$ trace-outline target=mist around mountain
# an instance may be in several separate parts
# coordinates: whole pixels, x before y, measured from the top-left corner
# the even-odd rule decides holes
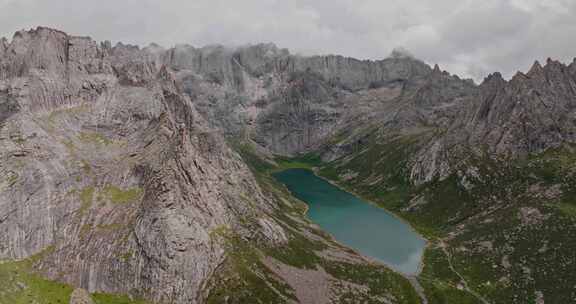
[[[0,40],[0,261],[0,303],[47,303],[82,298],[101,303],[124,301],[158,303],[421,303],[569,303],[576,300],[573,274],[576,225],[574,162],[576,91],[576,61],[567,65],[551,59],[507,80],[496,72],[478,84],[433,67],[400,50],[383,60],[373,61],[334,56],[298,56],[269,43],[235,48],[216,46],[197,48],[184,44],[167,50],[154,44],[144,48],[77,37],[53,29],[41,27],[16,33],[11,41]],[[271,172],[290,167],[309,167],[325,178],[375,203],[407,221],[429,241],[421,274],[407,278],[341,245],[306,219],[305,206],[271,178]]]

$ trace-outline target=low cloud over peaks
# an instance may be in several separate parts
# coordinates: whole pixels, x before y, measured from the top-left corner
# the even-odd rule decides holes
[[[437,63],[444,69],[461,76],[480,80],[491,72],[498,71],[508,78],[518,70],[526,71],[534,61],[550,57],[567,62],[576,56],[576,20],[576,2],[569,0],[489,0],[485,1],[463,0],[430,1],[426,0],[297,0],[293,1],[263,0],[230,1],[218,0],[113,0],[88,1],[84,0],[0,0],[0,35],[10,37],[15,31],[42,25],[58,28],[72,34],[89,35],[98,40],[109,40],[144,45],[154,42],[164,46],[186,43],[197,46],[210,44],[237,45],[264,42],[272,42],[298,53],[311,54],[333,53],[365,59],[378,59],[386,57],[398,47],[431,64]]]

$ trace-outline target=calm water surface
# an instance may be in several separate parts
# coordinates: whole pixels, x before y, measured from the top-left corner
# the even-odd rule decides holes
[[[362,253],[385,263],[398,271],[408,274],[413,274],[417,272],[426,243],[410,226],[382,209],[374,206],[351,194],[338,188],[315,175],[311,171],[302,169],[291,169],[274,174],[275,178],[284,184],[295,196],[309,205],[308,217],[333,236],[338,241]]]

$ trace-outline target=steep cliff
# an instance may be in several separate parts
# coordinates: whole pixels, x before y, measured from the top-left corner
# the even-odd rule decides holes
[[[571,237],[576,231],[574,189],[574,108],[576,104],[574,66],[549,60],[544,67],[537,62],[527,74],[519,73],[507,82],[497,73],[491,75],[479,86],[464,83],[435,69],[429,79],[412,89],[405,87],[399,97],[384,102],[383,112],[359,125],[351,122],[331,141],[327,141],[318,152],[328,162],[321,167],[320,174],[372,200],[408,220],[433,241],[426,254],[426,265],[420,279],[432,303],[459,303],[458,290],[465,290],[480,303],[565,303],[574,301],[573,276],[561,277],[557,273],[568,273],[576,262],[572,253],[575,247]],[[453,291],[446,286],[458,286]]]
[[[242,135],[253,140],[273,153],[290,155],[318,149],[320,145],[338,130],[333,127],[350,117],[365,113],[350,104],[364,92],[382,88],[385,95],[395,94],[394,89],[407,84],[417,84],[431,73],[432,69],[421,61],[408,57],[397,56],[378,61],[365,61],[333,55],[306,57],[294,55],[271,44],[261,44],[234,49],[217,46],[198,49],[188,46],[179,46],[167,51],[163,59],[163,63],[178,71],[177,77],[186,92],[195,99],[202,114],[208,117],[213,126],[234,137]]]
[[[575,301],[572,277],[563,280],[557,273],[566,273],[576,262],[572,254],[575,247],[569,236],[575,234],[574,201],[574,107],[576,103],[575,62],[568,65],[549,59],[544,67],[537,62],[527,74],[519,73],[508,81],[495,72],[478,85],[406,56],[395,56],[379,61],[363,61],[337,56],[296,57],[271,45],[258,45],[239,49],[207,48],[201,50],[182,48],[168,51],[170,60],[162,60],[179,71],[177,78],[198,103],[199,111],[228,136],[237,140],[255,143],[264,153],[291,156],[313,155],[325,161],[319,165],[319,174],[371,199],[409,221],[433,241],[426,255],[426,266],[420,280],[431,303],[459,303],[465,298],[472,303],[561,303]]]
[[[270,208],[247,168],[195,111],[190,101],[179,93],[168,69],[157,70],[148,54],[134,47],[98,45],[88,38],[73,37],[44,27],[28,32],[18,32],[7,48],[0,67],[3,107],[8,109],[2,130],[1,170],[4,184],[0,193],[0,208],[2,212],[0,258],[22,259],[51,247],[36,267],[52,277],[93,291],[98,290],[126,294],[134,290],[147,290],[152,300],[181,302],[195,300],[203,282],[210,276],[225,257],[222,245],[210,238],[211,231],[225,224],[240,231],[242,217],[272,221],[264,213]],[[239,193],[248,193],[254,204],[250,206],[239,202]],[[268,231],[271,239],[283,239],[282,229]],[[264,233],[257,227],[252,233]]]
[[[204,92],[188,85],[180,78],[182,71],[174,71],[163,63],[172,53],[154,45],[144,48],[122,44],[98,43],[86,37],[74,37],[53,29],[40,27],[34,30],[17,32],[11,41],[2,40],[0,44],[0,259],[0,302],[52,303],[74,301],[87,289],[98,303],[108,303],[114,296],[126,302],[140,298],[153,303],[211,303],[257,301],[268,303],[323,303],[353,294],[379,302],[414,303],[420,301],[405,278],[340,246],[305,220],[302,206],[260,171],[245,163],[251,155],[244,149],[243,159],[198,112],[192,99]],[[200,66],[214,70],[206,61],[219,60],[217,48],[205,59],[198,59]],[[357,267],[373,273],[359,279],[352,275]],[[367,285],[374,279],[387,282],[376,290]],[[296,277],[309,275],[316,280],[303,285]],[[218,73],[200,86],[209,86],[220,77]],[[225,78],[235,66],[221,67]],[[72,287],[80,288],[71,296]]]
[[[318,173],[400,215],[432,241],[425,258],[426,265],[419,279],[429,303],[529,303],[565,303],[574,301],[573,254],[576,229],[574,164],[576,85],[576,61],[567,66],[551,59],[543,66],[536,62],[530,71],[507,80],[495,72],[478,85],[399,53],[380,61],[364,61],[338,56],[297,56],[268,43],[231,49],[220,45],[200,48],[184,45],[168,49],[152,44],[144,48],[119,43],[114,46],[42,27],[16,33],[11,41],[0,39],[0,256],[0,277],[10,284],[0,285],[0,300],[56,301],[69,298],[73,287],[85,289],[96,299],[121,294],[157,303],[239,303],[243,301],[323,303],[367,300],[380,303],[417,303],[421,300],[405,278],[340,246],[304,219],[304,207],[271,179],[270,172],[279,168],[274,156],[315,156]],[[62,299],[38,289],[43,286],[65,291]]]

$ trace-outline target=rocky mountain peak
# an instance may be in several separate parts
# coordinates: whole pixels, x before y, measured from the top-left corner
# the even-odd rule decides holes
[[[506,82],[500,72],[496,72],[489,74],[483,81],[481,85],[484,86],[492,86],[495,84],[505,84]]]
[[[452,75],[447,71],[441,69],[438,64],[435,64],[429,77],[429,78],[433,78],[437,79],[442,77],[447,78],[452,78],[455,80],[460,80],[460,78],[456,75]]]
[[[5,53],[7,48],[8,48],[8,43],[9,43],[7,39],[3,37],[1,38],[0,39],[0,58],[4,56]]]
[[[527,74],[530,77],[534,77],[543,73],[543,68],[539,61],[536,60],[533,65],[530,69]]]
[[[337,55],[299,56],[269,43],[230,48],[219,45],[197,48],[183,44],[167,50],[154,43],[144,47],[107,41],[99,43],[88,37],[71,36],[50,28],[40,27],[16,33],[11,41],[0,39],[0,219],[0,259],[23,259],[53,246],[35,267],[44,274],[90,291],[121,293],[142,290],[146,298],[159,302],[192,303],[200,301],[210,280],[225,270],[230,245],[216,234],[231,230],[251,245],[287,247],[296,229],[277,214],[278,202],[261,188],[239,154],[230,148],[222,133],[264,154],[289,156],[312,152],[336,161],[346,159],[355,171],[358,157],[369,154],[370,162],[393,155],[385,167],[379,167],[377,185],[394,162],[413,184],[419,184],[448,176],[476,147],[480,154],[516,157],[576,142],[575,110],[576,106],[576,58],[570,67],[548,58],[544,67],[537,60],[526,74],[519,72],[508,82],[498,73],[489,74],[479,86],[443,71],[438,64],[430,66],[398,48],[384,60],[361,60]],[[380,148],[404,146],[408,149],[389,152]]]
[[[212,232],[228,226],[236,232],[248,225],[240,219],[248,218],[257,226],[260,219],[266,227],[253,226],[243,237],[287,241],[282,229],[267,212],[276,206],[261,191],[253,176],[241,159],[196,111],[191,99],[179,91],[171,67],[157,65],[159,57],[149,49],[120,43],[113,47],[108,43],[99,44],[87,37],[71,36],[57,30],[40,27],[32,30],[18,32],[0,55],[0,184],[0,259],[24,259],[49,247],[56,249],[43,255],[36,268],[46,276],[94,292],[129,293],[133,290],[142,291],[142,295],[155,302],[197,303],[204,285],[226,257],[224,241],[212,239]],[[18,178],[7,188],[4,182],[6,172],[17,172]],[[129,258],[120,259],[118,253],[129,252]],[[239,198],[238,193],[245,193],[249,203]],[[115,228],[102,232],[105,224]],[[18,145],[14,141],[13,133],[19,137]]]
[[[41,70],[52,73],[61,74],[65,73],[65,66],[62,64],[67,60],[68,40],[68,36],[64,33],[60,31],[44,27],[38,27],[38,28],[26,31],[24,30],[16,32],[11,41],[5,49],[5,56],[1,59],[4,59],[0,66],[0,78],[25,76],[33,69]]]
[[[472,133],[472,138],[480,138],[496,153],[503,153],[514,156],[541,152],[552,147],[557,147],[566,141],[571,142],[575,141],[573,129],[573,122],[569,119],[576,100],[576,84],[573,77],[568,71],[566,66],[558,61],[548,59],[544,67],[537,60],[528,73],[517,72],[509,82],[504,81],[500,75],[490,75],[481,86],[479,106],[475,117],[477,121],[482,121]]]
[[[110,51],[112,49],[112,45],[111,41],[107,40],[100,42],[100,45],[102,49]]]
[[[518,71],[517,71],[511,79],[510,78],[509,84],[514,85],[522,84],[523,83],[530,79],[529,78],[525,73]]]
[[[38,37],[59,36],[68,36],[68,34],[60,30],[48,27],[40,26],[37,27],[32,29],[26,30],[22,30],[15,32],[14,37],[33,36]]]
[[[567,66],[559,61],[557,60],[553,60],[549,58],[545,67],[543,68],[546,70],[547,74],[553,77],[555,76],[558,77],[559,75],[564,73]]]
[[[572,63],[568,66],[568,68],[572,74],[572,75],[576,76],[576,58],[574,58]]]

